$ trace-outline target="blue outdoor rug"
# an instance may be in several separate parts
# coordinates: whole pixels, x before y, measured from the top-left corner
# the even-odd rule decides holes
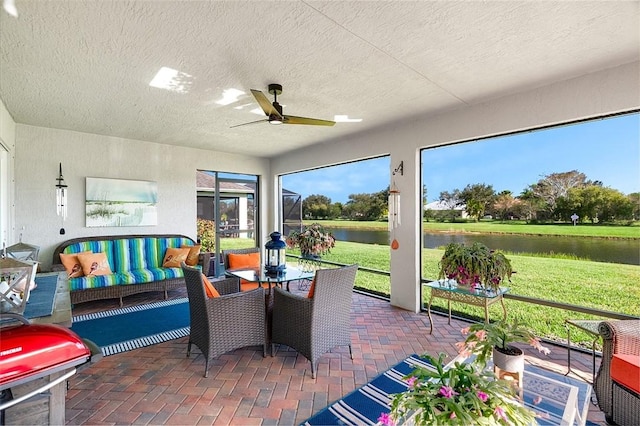
[[[111,355],[187,336],[189,335],[190,316],[188,298],[177,299],[130,307],[84,315],[74,316],[71,329],[81,337],[92,341],[101,348],[103,356]]]
[[[376,425],[381,413],[389,413],[392,395],[407,390],[406,382],[402,378],[410,373],[417,365],[430,369],[435,370],[427,361],[414,354],[378,376],[368,383],[325,408],[305,421],[302,425]],[[524,382],[524,401],[526,406],[536,412],[538,425],[553,425],[568,424],[567,419],[568,414],[574,408],[578,415],[574,421],[579,424],[577,417],[586,418],[591,392],[591,386],[584,382],[533,366],[527,365],[525,369]],[[574,407],[567,408],[570,393],[575,391],[574,387],[578,387],[577,400]]]
[[[53,275],[43,276],[40,277],[36,276],[35,281],[37,287],[30,292],[29,299],[24,311],[23,316],[29,319],[48,316],[52,315],[54,307],[55,295],[57,286],[58,274]]]

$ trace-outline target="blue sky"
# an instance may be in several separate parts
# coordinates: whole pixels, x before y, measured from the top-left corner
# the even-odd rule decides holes
[[[422,155],[423,169],[423,180],[427,187],[428,202],[437,200],[441,191],[451,191],[464,188],[468,184],[482,183],[493,186],[495,191],[509,190],[517,196],[526,188],[548,174],[576,170],[585,174],[588,179],[602,181],[604,186],[614,188],[626,194],[640,191],[640,115],[633,114],[549,129],[425,150]],[[386,188],[390,181],[390,171],[389,156],[283,176],[283,188],[302,194],[303,198],[313,194],[327,195],[334,202],[347,202],[350,194],[377,192]]]

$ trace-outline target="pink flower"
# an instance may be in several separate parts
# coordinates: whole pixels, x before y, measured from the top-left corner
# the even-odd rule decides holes
[[[454,389],[449,386],[442,386],[440,389],[439,393],[443,395],[446,398],[453,398],[454,395],[458,395],[458,393],[453,390]]]
[[[483,402],[486,402],[488,398],[488,395],[482,391],[478,391],[477,395],[479,399]]]
[[[470,330],[470,327],[466,327],[466,328],[461,329],[461,333],[464,335],[465,335],[469,334]]]
[[[506,421],[507,419],[506,414],[503,408],[497,405],[494,411],[494,416],[495,414],[498,418],[499,419],[504,420]]]
[[[410,387],[414,386],[415,383],[417,379],[415,378],[417,377],[409,377],[406,381],[407,385]]]
[[[475,335],[478,339],[479,340],[485,340],[487,334],[486,330],[478,330],[475,334]]]
[[[455,419],[457,417],[455,413],[456,412],[451,412],[450,416],[448,417],[451,419]]]
[[[380,417],[378,418],[378,422],[379,422],[386,426],[395,426],[395,424],[392,419],[389,413],[381,413]]]
[[[540,396],[536,396],[533,401],[533,405],[537,405],[541,403],[542,401],[542,397]]]

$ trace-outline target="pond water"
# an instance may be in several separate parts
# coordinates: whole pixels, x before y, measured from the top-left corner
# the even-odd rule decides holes
[[[562,253],[574,255],[580,258],[603,262],[640,265],[640,241],[628,239],[610,239],[579,237],[538,236],[505,234],[471,234],[423,233],[423,248],[438,248],[452,242],[458,242],[468,244],[477,241],[482,243],[493,249],[497,249],[517,253]],[[371,244],[389,245],[389,231],[383,231],[345,229],[331,229],[337,240]]]

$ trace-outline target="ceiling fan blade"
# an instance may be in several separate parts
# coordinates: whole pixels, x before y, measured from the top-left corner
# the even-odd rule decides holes
[[[261,108],[267,116],[271,116],[275,115],[277,117],[282,118],[281,114],[280,114],[268,99],[260,90],[250,89],[254,97],[258,103]]]
[[[333,121],[310,118],[295,116],[285,115],[283,124],[311,125],[330,126],[334,126],[335,122]]]
[[[232,128],[248,125],[257,123],[264,122],[268,121],[268,119],[263,119],[255,121],[232,126],[229,127]]]

